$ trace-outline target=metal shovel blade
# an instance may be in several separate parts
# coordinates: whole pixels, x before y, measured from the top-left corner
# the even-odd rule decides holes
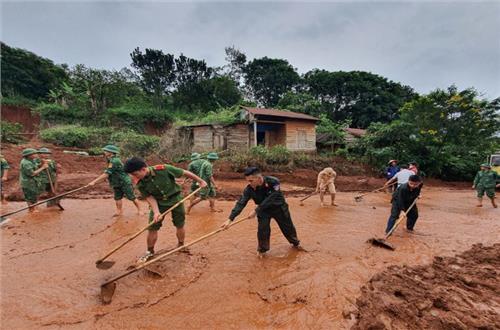
[[[115,263],[114,261],[103,261],[99,260],[97,261],[96,262],[96,268],[103,270],[106,270],[111,268]]]
[[[395,249],[395,247],[393,246],[384,239],[371,238],[366,242],[370,243],[375,246],[380,247],[394,251]]]
[[[105,285],[101,285],[101,300],[103,304],[107,304],[111,303],[116,287],[116,282],[113,282]]]

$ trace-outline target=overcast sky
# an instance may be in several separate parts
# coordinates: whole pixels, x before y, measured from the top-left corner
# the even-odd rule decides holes
[[[59,63],[76,64],[80,63],[97,68],[116,69],[130,65],[130,53],[135,47],[160,49],[167,52],[206,60],[210,66],[224,65],[224,47],[234,45],[245,53],[250,59],[264,56],[287,59],[302,74],[314,68],[330,70],[366,70],[411,86],[421,93],[455,84],[460,88],[474,87],[490,99],[500,96],[500,2],[456,2],[452,3],[364,2],[351,3],[339,2],[310,3],[306,2],[233,2],[217,3],[201,2],[179,3],[154,2],[7,2],[2,0],[2,40],[9,45],[26,49]]]

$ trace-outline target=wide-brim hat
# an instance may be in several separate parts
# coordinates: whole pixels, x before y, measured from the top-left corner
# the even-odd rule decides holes
[[[38,148],[38,153],[43,154],[50,154],[52,153],[50,149],[44,147],[39,149]]]
[[[106,145],[106,146],[101,149],[103,150],[111,153],[118,154],[119,152],[119,148],[117,146],[111,145]]]
[[[397,163],[398,161],[393,159],[389,161],[388,164],[392,164],[390,163],[395,162]]]
[[[27,148],[22,151],[22,156],[25,157],[31,155],[39,153],[37,152],[39,151],[33,148]]]
[[[197,160],[201,158],[201,155],[200,154],[195,152],[196,153],[192,153],[191,156],[191,161]]]
[[[218,154],[215,152],[210,152],[209,154],[208,152],[207,159],[210,160],[215,160],[219,159]]]
[[[491,168],[491,165],[487,163],[484,163],[479,166],[482,167]]]

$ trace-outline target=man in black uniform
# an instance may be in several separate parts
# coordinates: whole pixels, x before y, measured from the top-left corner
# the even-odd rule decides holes
[[[408,232],[412,233],[418,217],[418,210],[416,205],[409,211],[407,211],[415,199],[419,197],[422,186],[422,179],[417,175],[411,175],[407,183],[402,184],[393,194],[392,199],[392,207],[390,216],[387,224],[386,233],[388,233],[394,225],[399,216],[401,211],[407,212],[406,228]]]
[[[286,201],[283,194],[280,189],[280,183],[277,178],[269,176],[263,176],[257,167],[250,167],[245,170],[245,176],[249,184],[244,190],[243,194],[231,212],[229,219],[221,226],[225,227],[229,226],[234,219],[240,214],[251,198],[257,206],[251,217],[257,216],[258,220],[258,230],[257,234],[258,240],[258,252],[262,255],[270,249],[270,237],[271,231],[270,224],[271,218],[275,219],[280,229],[285,237],[294,247],[299,248],[300,242],[297,237],[296,230],[293,224]]]

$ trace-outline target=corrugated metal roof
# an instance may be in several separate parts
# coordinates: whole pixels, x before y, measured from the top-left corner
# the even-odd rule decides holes
[[[262,115],[269,116],[282,117],[298,119],[314,121],[318,121],[319,119],[312,116],[306,114],[288,111],[279,110],[275,109],[257,108],[248,107],[242,106],[243,109],[254,115]]]

